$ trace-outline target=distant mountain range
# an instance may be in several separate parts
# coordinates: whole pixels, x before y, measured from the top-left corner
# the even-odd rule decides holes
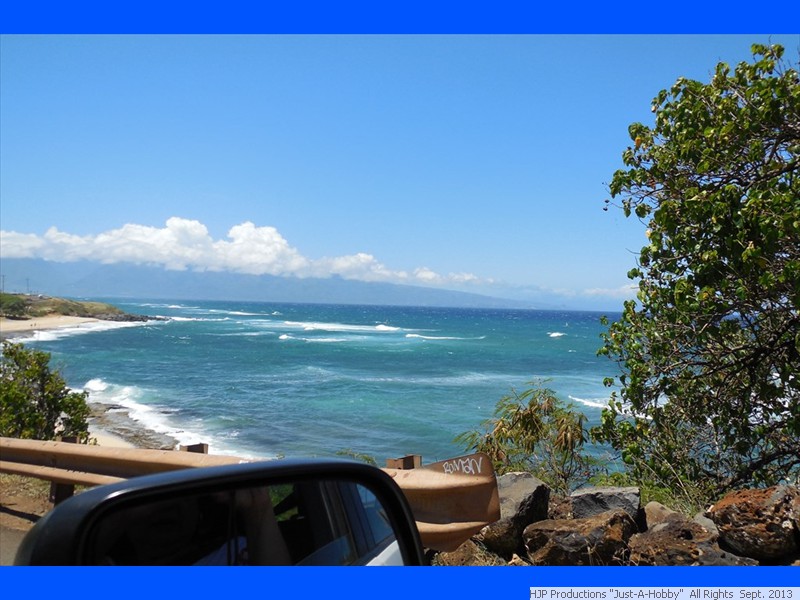
[[[144,298],[148,299],[262,301],[274,302],[465,307],[486,308],[549,308],[545,306],[533,306],[529,303],[469,293],[414,286],[346,280],[339,277],[302,279],[293,277],[262,276],[221,272],[171,271],[158,267],[123,264],[107,265],[85,261],[80,262],[60,263],[36,259],[0,259],[0,271],[5,292],[26,292],[80,298]]]

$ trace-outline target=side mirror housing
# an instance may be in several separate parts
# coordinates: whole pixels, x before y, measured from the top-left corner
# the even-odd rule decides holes
[[[376,467],[343,460],[280,460],[184,470],[139,477],[89,490],[62,503],[39,521],[24,538],[14,562],[18,565],[420,565],[426,563],[419,534],[406,498],[392,478]]]

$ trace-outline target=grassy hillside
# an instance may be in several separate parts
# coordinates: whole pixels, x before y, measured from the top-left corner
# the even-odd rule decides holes
[[[24,319],[41,317],[49,315],[58,315],[105,319],[116,316],[121,316],[125,313],[113,305],[97,302],[86,302],[36,295],[1,293],[0,298],[0,316],[17,319]]]

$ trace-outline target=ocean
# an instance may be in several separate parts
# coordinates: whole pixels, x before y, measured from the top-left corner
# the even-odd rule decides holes
[[[125,411],[144,428],[168,435],[185,444],[207,442],[212,453],[259,457],[322,457],[344,452],[367,454],[383,465],[386,459],[420,453],[425,463],[461,455],[467,450],[453,441],[457,434],[482,427],[503,395],[526,389],[531,381],[542,380],[561,398],[586,414],[590,425],[596,424],[610,394],[602,379],[615,374],[616,365],[595,355],[601,344],[601,314],[590,312],[189,301],[171,303],[128,300],[112,302],[126,312],[168,318],[144,323],[95,323],[73,328],[40,332],[24,343],[51,353],[51,365],[59,370],[71,388],[88,390],[90,402],[107,404],[117,411]]]

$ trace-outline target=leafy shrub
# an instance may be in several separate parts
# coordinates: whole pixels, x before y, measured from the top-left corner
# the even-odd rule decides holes
[[[51,370],[49,366],[50,357],[48,353],[33,349],[27,349],[21,344],[4,341],[2,347],[2,359],[0,363],[0,436],[44,440],[52,440],[60,436],[75,436],[84,444],[88,439],[88,424],[89,408],[86,401],[87,393],[70,391],[60,374]]]
[[[552,390],[542,387],[539,382],[533,382],[530,388],[519,394],[515,391],[499,400],[494,411],[494,417],[483,423],[484,429],[465,432],[456,437],[456,443],[463,444],[468,451],[483,452],[490,457],[498,474],[516,471],[530,471],[558,493],[567,494],[590,479],[598,470],[596,462],[583,452],[583,447],[588,438],[584,415],[562,405]]]

